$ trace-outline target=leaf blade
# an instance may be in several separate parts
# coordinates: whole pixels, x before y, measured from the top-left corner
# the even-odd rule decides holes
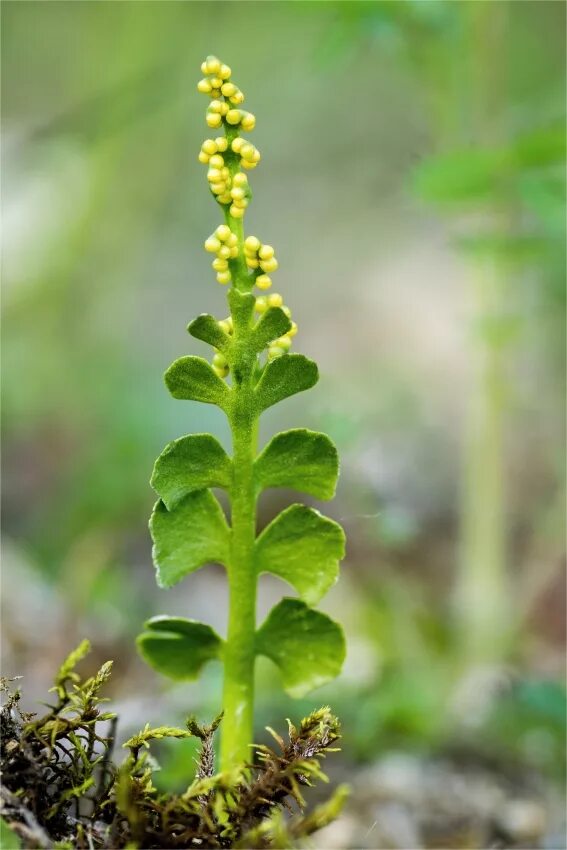
[[[255,391],[256,405],[259,413],[288,397],[311,388],[318,382],[318,369],[315,363],[303,355],[299,354],[286,354],[267,362]]]
[[[316,604],[338,579],[340,560],[344,557],[345,537],[343,529],[335,522],[309,507],[297,504],[289,507],[278,515],[264,530],[256,541],[254,557],[258,573],[268,572],[281,578],[297,590],[303,600],[310,604]]]
[[[223,641],[210,626],[197,621],[178,617],[159,616],[151,619],[145,623],[146,631],[139,635],[136,642],[141,655],[152,668],[174,680],[192,680],[197,679],[204,665],[210,661],[220,658],[222,654]]]
[[[207,343],[223,352],[227,351],[230,347],[231,340],[229,335],[222,330],[216,318],[209,314],[203,313],[196,317],[187,327],[188,332],[195,338]]]
[[[279,337],[285,334],[291,329],[292,325],[291,321],[284,311],[279,307],[270,307],[260,318],[254,327],[252,335],[252,344],[257,352],[263,351],[266,346]]]
[[[270,658],[280,669],[286,692],[293,697],[299,697],[335,678],[340,672],[346,653],[345,639],[341,627],[327,615],[308,607],[305,603],[297,599],[285,598],[274,607],[257,633],[256,640],[257,653]]]
[[[321,499],[332,499],[335,493],[339,472],[339,460],[336,447],[326,434],[305,429],[291,429],[274,436],[257,458],[255,464],[255,479],[259,490],[271,487],[286,487],[300,491]]]
[[[160,587],[167,588],[172,586],[185,576],[207,563],[216,562],[227,565],[229,554],[229,530],[222,510],[217,500],[209,490],[201,490],[189,494],[177,504],[173,510],[169,511],[161,500],[156,503],[150,521],[150,531],[154,544],[152,554],[157,573],[157,582]]]
[[[216,487],[227,489],[231,485],[232,469],[232,462],[220,444],[211,434],[191,434],[168,443],[156,460],[150,483],[169,511],[183,498],[192,491]]]
[[[211,366],[204,358],[188,355],[175,360],[167,370],[164,377],[167,388],[173,397],[177,399],[197,401],[214,404],[226,410],[229,404],[230,390],[224,381],[216,375]]]

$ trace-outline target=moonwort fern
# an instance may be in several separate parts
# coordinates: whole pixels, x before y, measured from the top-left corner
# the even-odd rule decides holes
[[[243,217],[252,195],[246,172],[256,167],[261,157],[256,147],[240,134],[254,128],[255,116],[240,108],[245,96],[231,80],[231,69],[212,55],[201,65],[204,75],[197,88],[211,98],[206,117],[208,126],[224,133],[203,143],[198,160],[207,165],[210,190],[223,211],[225,220],[205,242],[205,249],[215,255],[212,263],[219,283],[228,286],[229,317],[219,320],[204,313],[188,325],[189,334],[213,347],[212,365],[200,356],[182,356],[165,372],[165,382],[173,398],[215,404],[225,412],[231,427],[233,454],[229,457],[216,439],[207,434],[191,434],[171,442],[156,461],[151,483],[159,497],[150,522],[158,584],[167,589],[206,563],[217,562],[225,566],[229,584],[229,611],[227,633],[224,640],[208,625],[178,617],[159,616],[148,621],[138,641],[141,653],[153,668],[176,680],[196,679],[205,663],[218,658],[224,663],[222,766],[224,770],[248,759],[253,727],[254,669],[256,655],[265,655],[279,666],[285,690],[298,697],[338,675],[345,655],[345,643],[340,625],[314,607],[337,579],[339,562],[344,555],[344,533],[339,525],[308,506],[296,503],[282,512],[257,537],[256,526],[257,497],[266,488],[291,488],[319,499],[333,498],[338,474],[337,449],[326,435],[301,428],[279,433],[258,453],[257,442],[258,422],[263,411],[290,396],[313,387],[319,378],[316,364],[301,354],[288,352],[298,329],[280,295],[269,292],[277,265],[272,247],[244,234]],[[256,621],[257,582],[260,573],[272,573],[296,589],[299,598],[283,598],[258,628]],[[226,489],[230,500],[230,526],[211,488]]]

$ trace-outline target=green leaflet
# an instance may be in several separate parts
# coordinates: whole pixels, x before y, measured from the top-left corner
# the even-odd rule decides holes
[[[219,325],[218,320],[209,314],[201,314],[188,325],[187,330],[194,337],[209,344],[225,353],[230,347],[230,338],[228,334],[223,331]]]
[[[318,381],[318,369],[315,363],[303,355],[299,354],[287,354],[276,358],[266,364],[256,388],[256,401],[258,412],[262,411],[290,396],[313,387]]]
[[[518,182],[526,172],[564,161],[565,155],[565,129],[562,123],[554,122],[547,126],[513,140],[510,145],[494,148],[484,148],[459,150],[427,160],[416,171],[416,186],[418,193],[428,200],[440,203],[472,203],[496,197],[508,192],[510,181]]]
[[[258,491],[270,487],[286,487],[300,491],[321,499],[330,499],[334,496],[339,470],[339,463],[337,451],[333,443],[327,435],[305,429],[293,429],[276,435],[267,445],[258,457],[255,464],[255,477]]]
[[[168,444],[156,461],[150,483],[164,503],[168,510],[172,510],[181,499],[191,492],[212,487],[228,488],[231,482],[232,466],[230,459],[218,441],[209,434],[196,434],[182,437]]]
[[[278,307],[271,307],[261,317],[255,326],[251,338],[251,342],[256,352],[260,352],[264,350],[268,344],[277,338],[285,334],[292,326],[291,321],[282,309]]]
[[[172,396],[177,399],[200,401],[217,405],[223,409],[227,409],[230,395],[230,391],[225,382],[217,376],[210,365],[205,359],[194,356],[185,356],[178,359],[169,367],[164,376],[166,385]]]
[[[169,512],[161,500],[156,503],[150,522],[150,531],[154,542],[153,557],[156,566],[158,584],[163,588],[171,587],[183,577],[209,562],[228,563],[229,545],[229,530],[222,510],[217,500],[209,490],[202,490],[189,494]]]
[[[313,509],[303,505],[295,504],[281,512],[264,530],[257,540],[255,550],[255,562],[258,573],[268,572],[278,576],[293,586],[307,603],[316,604],[337,580],[339,571],[339,561],[344,557],[345,537],[343,530],[337,523]]]
[[[292,697],[301,697],[311,690],[324,684],[339,674],[346,654],[345,639],[341,627],[328,616],[307,606],[304,602],[291,598],[285,598],[272,609],[256,636],[257,652],[270,658],[280,669],[285,690]]]
[[[137,643],[141,655],[153,669],[175,680],[188,680],[198,678],[202,668],[208,661],[219,658],[222,653],[222,640],[210,626],[193,620],[177,617],[158,616],[151,619],[145,623],[145,632],[138,636]]]
[[[475,150],[456,151],[429,159],[421,164],[414,176],[416,189],[419,195],[427,200],[439,203],[477,203],[501,191],[501,180],[502,168],[505,163],[506,156],[502,149],[473,149]]]

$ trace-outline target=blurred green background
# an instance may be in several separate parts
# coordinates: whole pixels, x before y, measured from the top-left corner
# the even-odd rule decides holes
[[[328,701],[344,720],[344,764],[367,763],[391,747],[434,753],[456,745],[518,761],[559,780],[564,772],[564,659],[565,4],[554,2],[234,2],[5,2],[2,7],[3,323],[3,662],[5,673],[23,675],[27,700],[42,698],[55,665],[81,636],[92,639],[96,660],[117,659],[112,697],[130,726],[156,721],[178,724],[187,710],[210,716],[219,707],[220,669],[212,665],[199,685],[173,687],[138,660],[132,642],[148,615],[182,613],[224,629],[226,593],[222,572],[210,566],[169,592],[156,589],[146,522],[154,499],[148,483],[154,458],[169,440],[190,432],[211,431],[229,448],[227,428],[218,410],[169,398],[161,374],[177,355],[204,352],[185,333],[186,323],[202,310],[225,316],[225,291],[215,283],[202,243],[220,219],[196,155],[206,130],[206,99],[196,91],[200,62],[210,52],[229,62],[258,122],[253,138],[264,157],[251,178],[255,198],[246,218],[246,229],[275,246],[281,266],[274,279],[300,326],[296,348],[320,362],[319,387],[265,417],[262,436],[296,425],[327,430],[340,448],[342,471],[338,497],[326,510],[346,526],[349,544],[342,577],[325,606],[346,624],[350,655],[341,678],[298,704],[284,698],[269,663],[259,665],[258,729]],[[288,501],[291,494],[268,493],[259,505],[263,525]],[[281,596],[283,585],[261,579],[260,616]],[[186,780],[187,755],[166,759],[168,782]]]

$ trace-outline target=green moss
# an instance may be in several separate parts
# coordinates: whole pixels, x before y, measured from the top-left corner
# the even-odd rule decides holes
[[[205,727],[189,716],[184,728],[148,725],[122,745],[126,757],[120,759],[113,755],[117,717],[105,709],[101,690],[110,675],[111,663],[107,663],[92,677],[82,680],[74,667],[90,648],[85,641],[65,661],[56,677],[56,702],[41,718],[20,711],[20,690],[13,691],[9,680],[0,681],[5,700],[1,710],[2,848],[72,848],[76,850],[99,848],[168,848],[290,847],[334,818],[344,802],[345,790],[341,787],[327,803],[304,815],[303,788],[324,777],[320,765],[321,758],[333,751],[340,736],[338,721],[326,706],[312,713],[296,727],[290,723],[286,739],[271,730],[276,746],[258,746],[254,762],[215,774],[213,741],[222,717]],[[172,794],[157,790],[152,776],[159,766],[149,749],[156,740],[171,739],[175,742],[192,737],[198,741],[199,749],[195,773],[182,793]]]

